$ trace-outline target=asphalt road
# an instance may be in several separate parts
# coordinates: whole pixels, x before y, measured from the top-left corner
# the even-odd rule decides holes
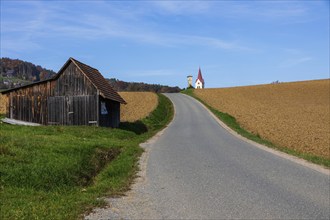
[[[175,105],[175,119],[156,141],[147,145],[147,155],[142,163],[142,176],[127,197],[116,199],[109,199],[111,208],[98,210],[95,214],[88,216],[89,219],[112,218],[135,219],[251,219],[330,219],[330,180],[328,175],[265,151],[236,137],[220,126],[202,105],[190,97],[180,94],[166,94]]]

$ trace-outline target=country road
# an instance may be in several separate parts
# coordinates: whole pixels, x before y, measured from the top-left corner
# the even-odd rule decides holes
[[[85,218],[90,219],[229,219],[330,219],[330,181],[329,173],[325,174],[310,168],[278,156],[257,147],[238,138],[219,125],[204,107],[193,98],[180,94],[167,94],[175,106],[175,118],[163,134],[145,146],[146,152],[142,159],[142,167],[141,176],[126,197],[114,199],[109,199],[110,208],[98,210]]]

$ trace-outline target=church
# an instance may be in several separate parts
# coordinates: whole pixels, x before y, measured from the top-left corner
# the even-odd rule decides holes
[[[195,89],[203,89],[205,88],[205,84],[204,80],[202,76],[201,69],[199,68],[198,74],[197,78],[195,82]]]
[[[195,82],[195,89],[204,89],[205,87],[205,82],[202,76],[201,69],[199,68],[198,74],[197,78]],[[186,88],[193,88],[192,83],[192,78],[193,78],[190,74],[188,77],[187,75],[188,87]]]

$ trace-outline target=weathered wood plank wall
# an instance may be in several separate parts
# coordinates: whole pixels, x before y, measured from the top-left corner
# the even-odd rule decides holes
[[[30,87],[24,87],[7,94],[11,104],[8,110],[8,117],[30,122],[54,125],[52,124],[65,125],[82,125],[97,124],[97,90],[85,75],[71,62],[58,79],[34,85]],[[9,116],[11,112],[13,116]]]
[[[15,118],[15,119],[43,124],[47,124],[48,119],[47,118],[47,102],[47,97],[49,93],[51,86],[51,82],[44,83],[37,84],[32,87],[27,87],[13,91],[7,94],[9,100],[8,111],[8,117]]]
[[[48,98],[48,117],[49,119],[48,124],[53,125],[88,125],[97,124],[97,96],[89,96],[57,96]]]
[[[69,64],[69,65],[56,81],[56,84],[50,96],[67,96],[88,95],[93,95],[97,94],[97,90],[95,87],[83,73],[72,63]]]

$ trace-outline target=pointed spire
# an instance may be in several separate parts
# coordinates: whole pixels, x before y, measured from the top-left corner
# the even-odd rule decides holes
[[[204,80],[202,76],[201,69],[199,66],[198,76],[196,80],[197,83],[198,78],[203,84],[204,82]]]

